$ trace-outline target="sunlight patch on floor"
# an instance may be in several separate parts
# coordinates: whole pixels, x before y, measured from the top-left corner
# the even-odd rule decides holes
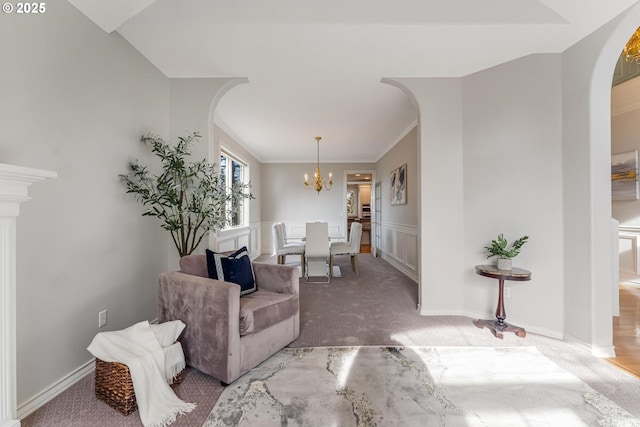
[[[344,388],[350,375],[351,369],[356,358],[359,352],[359,349],[356,350],[344,355],[344,364],[341,368],[340,372],[336,374],[338,385],[340,389]]]

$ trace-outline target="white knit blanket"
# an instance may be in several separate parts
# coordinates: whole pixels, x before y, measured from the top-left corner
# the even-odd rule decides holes
[[[186,325],[179,320],[151,326],[148,321],[143,321],[123,330],[97,333],[88,348],[93,356],[107,362],[117,362],[128,365],[136,397],[140,418],[145,427],[165,427],[174,422],[177,415],[191,412],[197,406],[193,403],[185,402],[177,397],[169,385],[175,374],[185,368],[184,357],[180,344],[174,342]]]

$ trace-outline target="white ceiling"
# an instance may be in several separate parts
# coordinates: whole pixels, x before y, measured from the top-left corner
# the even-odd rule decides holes
[[[107,32],[116,30],[168,77],[248,77],[249,83],[232,88],[220,102],[216,111],[216,121],[263,162],[315,162],[316,150],[314,136],[321,136],[321,162],[375,162],[416,122],[416,112],[409,99],[397,88],[381,83],[382,78],[405,77],[461,77],[529,54],[562,52],[640,0],[269,0],[68,0]]]

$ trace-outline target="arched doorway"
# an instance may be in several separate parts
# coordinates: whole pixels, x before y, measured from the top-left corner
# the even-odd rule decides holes
[[[640,200],[637,200],[637,178],[632,181],[628,180],[613,181],[612,190],[612,215],[617,225],[614,229],[614,241],[618,243],[618,250],[614,247],[614,266],[619,261],[614,273],[619,273],[619,286],[614,287],[613,300],[613,341],[616,357],[609,361],[631,373],[639,374],[640,346],[635,333],[640,321],[637,316],[637,305],[640,298],[640,279],[637,241],[640,236]],[[640,77],[640,63],[625,58],[623,53],[616,63],[612,84],[611,105],[611,141],[612,165],[619,164],[618,168],[622,166],[625,159],[629,159],[631,166],[637,167],[637,154],[640,147],[635,129],[640,118]],[[639,29],[633,35],[640,34]],[[612,172],[619,170],[612,167]]]
[[[563,189],[564,193],[565,255],[564,271],[565,294],[565,334],[589,344],[593,355],[608,357],[615,355],[612,343],[612,300],[611,281],[613,269],[611,251],[611,196],[610,173],[611,138],[610,114],[611,80],[615,64],[623,46],[640,21],[640,5],[636,4],[625,13],[610,22],[563,53]]]

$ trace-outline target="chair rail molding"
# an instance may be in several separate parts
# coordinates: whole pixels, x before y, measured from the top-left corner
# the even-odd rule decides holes
[[[17,392],[16,375],[16,264],[16,219],[19,215],[21,203],[31,199],[28,195],[28,188],[32,183],[58,177],[56,172],[0,163],[0,427],[20,427],[20,421],[16,419]]]

